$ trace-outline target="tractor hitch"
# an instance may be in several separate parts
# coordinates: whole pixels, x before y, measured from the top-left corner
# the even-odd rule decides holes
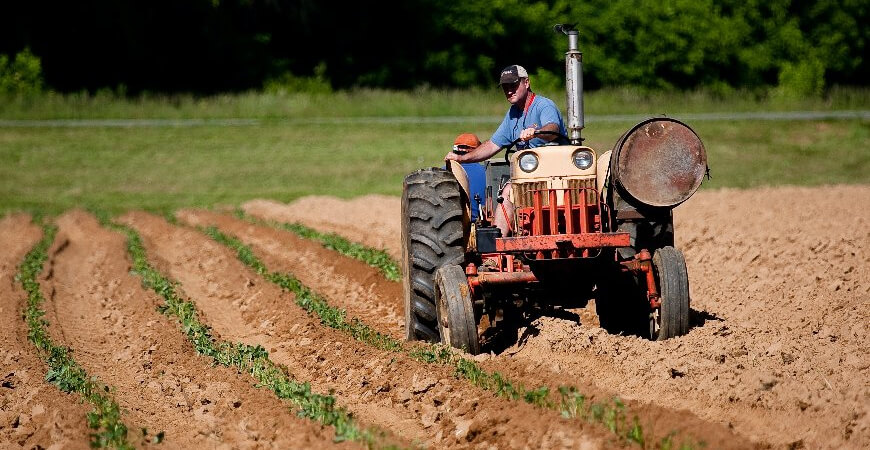
[[[661,307],[661,297],[657,287],[652,261],[652,256],[648,250],[642,248],[635,256],[635,260],[625,261],[621,262],[624,270],[633,272],[642,276],[646,283],[647,297],[651,308],[654,309]]]

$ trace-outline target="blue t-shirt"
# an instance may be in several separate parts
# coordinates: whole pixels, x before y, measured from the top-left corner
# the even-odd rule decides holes
[[[535,95],[527,111],[523,112],[525,105],[519,106],[511,105],[502,122],[491,138],[492,142],[501,147],[509,144],[518,138],[522,130],[530,127],[539,128],[550,123],[558,124],[560,133],[567,136],[567,132],[560,111],[552,100],[542,96]],[[539,138],[535,138],[527,142],[518,143],[519,148],[532,148],[547,144],[549,142]]]
[[[486,183],[485,167],[479,163],[461,163],[462,167],[464,168],[469,181],[469,200],[471,204],[471,220],[476,221],[479,215],[479,211],[478,204],[475,200],[475,195],[479,196],[481,202],[485,200],[484,194]]]

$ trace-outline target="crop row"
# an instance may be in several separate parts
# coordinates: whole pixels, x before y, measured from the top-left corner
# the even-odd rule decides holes
[[[377,429],[361,427],[346,410],[338,406],[334,397],[312,392],[310,384],[293,379],[285,368],[271,360],[268,353],[262,346],[219,340],[212,335],[210,328],[200,320],[195,303],[180,297],[178,284],[164,276],[148,262],[145,248],[138,233],[129,227],[104,220],[104,225],[124,233],[127,238],[127,249],[133,261],[133,272],[142,278],[143,285],[153,290],[163,298],[165,303],[159,307],[159,311],[178,320],[183,332],[199,354],[210,357],[217,363],[249,374],[259,382],[258,386],[269,388],[278,398],[287,400],[296,406],[298,415],[334,428],[336,441],[352,440],[360,442],[370,447],[379,446],[384,433]]]
[[[318,242],[325,248],[332,250],[349,257],[363,262],[372,267],[377,268],[388,281],[401,282],[401,271],[398,264],[383,250],[374,249],[358,243],[352,242],[335,233],[323,233],[298,223],[289,223],[270,220],[265,220],[246,214],[242,209],[235,209],[235,216],[254,224],[263,225],[292,232],[300,237]]]
[[[20,266],[17,277],[27,295],[27,301],[24,318],[28,326],[28,338],[36,347],[40,356],[49,366],[45,378],[66,393],[76,393],[93,406],[93,410],[87,414],[88,426],[95,430],[91,435],[91,445],[95,447],[112,447],[120,449],[133,449],[128,440],[128,427],[121,421],[119,404],[110,395],[112,389],[90,375],[75,361],[69,348],[55,344],[47,332],[49,324],[45,317],[45,312],[42,308],[45,299],[41,292],[38,276],[42,273],[48,250],[55,238],[57,227],[44,223],[42,239],[26,255]],[[154,437],[154,442],[158,442],[163,438],[161,433]]]
[[[576,418],[603,425],[619,438],[642,447],[670,449],[675,446],[675,433],[669,435],[651,443],[637,416],[633,415],[630,420],[626,405],[616,396],[609,402],[589,402],[587,396],[573,386],[560,386],[555,389],[545,386],[530,389],[497,372],[487,372],[475,362],[464,357],[454,350],[439,344],[423,345],[408,345],[374,330],[357,318],[348,319],[345,311],[329,305],[327,301],[289,274],[270,271],[249,246],[236,237],[225,234],[214,226],[198,228],[216,241],[234,250],[239,260],[261,276],[296,295],[296,303],[310,314],[317,317],[323,324],[346,333],[359,341],[380,349],[406,353],[412,358],[423,363],[448,365],[453,367],[455,376],[503,398],[521,401],[546,409],[557,410],[566,418]],[[324,234],[298,224],[289,224],[257,219],[237,211],[236,215],[242,219],[255,224],[275,227],[293,232],[302,237],[320,242],[323,246],[360,260],[374,267],[398,267],[383,251],[370,249],[352,254],[339,250],[361,246],[334,234]],[[692,442],[683,442],[679,448],[692,448],[700,444]],[[367,260],[367,255],[377,255],[375,261]]]
[[[572,386],[527,388],[497,372],[487,372],[476,363],[452,349],[439,345],[406,344],[379,332],[356,318],[348,318],[345,311],[334,307],[290,274],[270,271],[249,246],[214,227],[199,229],[216,241],[234,250],[239,260],[267,280],[295,294],[296,304],[324,324],[374,348],[405,354],[418,362],[451,366],[456,377],[503,398],[525,402],[542,408],[559,411],[563,417],[601,424],[621,440],[647,448],[673,448],[674,433],[654,442],[645,433],[636,415],[629,419],[629,412],[621,400],[614,397],[610,402],[589,402],[585,395]],[[179,283],[167,278],[149,264],[143,243],[135,229],[112,222],[106,214],[96,213],[101,224],[125,235],[129,254],[133,262],[133,273],[141,277],[143,285],[160,295],[164,301],[158,311],[178,320],[181,330],[199,354],[210,357],[218,364],[236,369],[255,378],[259,387],[267,387],[278,397],[295,405],[299,415],[334,428],[336,441],[354,440],[370,447],[382,447],[385,433],[378,428],[362,428],[344,408],[337,406],[335,396],[313,393],[308,383],[294,380],[284,367],[272,361],[264,347],[219,340],[213,336],[210,328],[200,320],[195,303],[181,298]],[[51,225],[43,225],[44,237],[26,256],[18,276],[28,296],[25,318],[29,328],[29,337],[50,367],[45,378],[66,392],[76,392],[95,407],[88,415],[88,424],[97,431],[92,436],[92,445],[101,447],[131,448],[126,425],[121,422],[119,406],[110,395],[111,389],[88,375],[74,360],[69,349],[51,342],[41,306],[44,301],[37,278],[41,272],[57,228]],[[319,242],[325,247],[377,267],[387,279],[395,280],[390,275],[390,267],[397,270],[395,263],[382,252],[349,242],[335,234],[326,235],[296,224],[267,223],[241,214],[242,219],[279,228]],[[680,448],[694,448],[697,442],[683,443]],[[161,432],[151,440],[158,443],[163,437]]]

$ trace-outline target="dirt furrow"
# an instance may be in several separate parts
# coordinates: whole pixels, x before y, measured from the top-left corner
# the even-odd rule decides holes
[[[404,339],[404,327],[402,314],[403,302],[400,283],[388,281],[375,269],[362,262],[346,257],[322,247],[319,243],[298,237],[292,233],[265,226],[259,226],[222,214],[201,210],[183,210],[176,214],[179,220],[194,226],[217,226],[226,232],[238,237],[255,248],[263,261],[272,271],[289,272],[304,284],[329,300],[330,305],[346,310],[349,316],[358,318],[379,331],[396,339]]]
[[[121,220],[138,230],[157,267],[163,268],[170,277],[181,282],[184,292],[201,306],[204,320],[226,339],[265,346],[273,360],[286,366],[297,379],[310,381],[314,390],[321,392],[332,391],[339,402],[364,421],[387,429],[402,437],[429,446],[568,447],[618,445],[612,436],[595,427],[563,419],[555,412],[546,412],[525,404],[502,400],[456,379],[449,367],[424,365],[403,354],[373,349],[339,332],[325,327],[292,303],[292,296],[254,274],[237,260],[232,252],[195,230],[172,226],[161,218],[142,213],[131,213]],[[236,311],[234,322],[209,311],[216,309]]]
[[[709,420],[720,422],[755,440],[788,447],[847,448],[870,448],[870,351],[866,345],[870,332],[867,302],[870,291],[870,186],[832,186],[815,188],[779,187],[746,191],[734,190],[702,191],[675,211],[677,246],[685,252],[690,274],[694,327],[688,336],[661,343],[603,333],[589,312],[594,309],[594,300],[587,309],[575,311],[580,321],[542,316],[523,329],[526,338],[488,363],[490,368],[510,359],[541,373],[573,373],[626,397],[670,407],[685,408]],[[289,205],[251,201],[244,208],[257,217],[300,222],[322,231],[335,231],[353,240],[356,232],[342,233],[342,228],[352,229],[368,215],[336,214],[335,210],[316,207],[331,202],[319,198],[299,200]],[[368,228],[366,242],[383,242],[392,255],[399,251],[399,201],[393,197],[373,206],[374,198],[335,201],[347,211],[381,210],[383,226]]]
[[[101,227],[95,218],[81,211],[72,211],[58,218],[59,233],[49,263],[52,276],[44,285],[45,292],[52,292],[45,306],[57,341],[72,348],[80,365],[116,390],[114,396],[123,409],[133,443],[140,437],[140,428],[147,428],[149,440],[160,432],[165,432],[163,445],[171,447],[250,448],[316,448],[333,447],[331,431],[299,418],[283,403],[266,390],[254,388],[250,378],[227,368],[214,366],[210,359],[198,355],[182,334],[177,322],[160,314],[155,308],[163,302],[156,295],[142,287],[140,279],[129,273],[131,263],[126,255],[124,235]]]
[[[0,218],[0,447],[43,448],[54,448],[89,449],[89,435],[92,431],[87,425],[86,416],[90,409],[89,405],[82,403],[79,396],[65,393],[44,380],[48,367],[38,356],[36,348],[27,338],[27,325],[22,317],[26,300],[26,295],[14,278],[18,267],[25,255],[41,237],[40,227],[30,223],[30,217],[23,215],[13,215]]]
[[[295,237],[290,233],[265,226],[253,225],[227,215],[201,210],[187,210],[177,213],[179,220],[197,226],[215,226],[238,237],[253,247],[271,270],[291,272],[308,286],[324,296],[331,304],[347,309],[352,317],[357,317],[380,332],[403,339],[402,325],[380,319],[383,301],[379,296],[366,297],[357,295],[361,286],[376,282],[381,295],[393,295],[392,305],[398,312],[402,306],[400,284],[380,278],[379,282],[371,279],[377,272],[364,264],[323,248],[317,243]],[[702,420],[689,413],[648,405],[630,403],[628,407],[632,414],[639,414],[645,429],[660,437],[671,432],[677,432],[683,439],[693,435],[720,449],[736,439],[734,433],[721,426]],[[575,386],[592,401],[607,401],[615,396],[616,392],[603,390],[574,375],[557,370],[540,374],[540,365],[503,358],[492,358],[487,354],[474,358],[491,372],[500,372],[530,388],[541,386]],[[745,446],[750,443],[739,441]]]
[[[265,219],[289,223],[299,223],[326,233],[335,233],[372,248],[387,251],[389,255],[397,261],[401,261],[401,253],[397,243],[401,236],[395,232],[400,228],[399,213],[401,206],[399,198],[380,195],[367,195],[350,200],[345,200],[324,196],[310,196],[302,198],[288,205],[268,200],[253,200],[245,203],[241,208],[248,214]],[[355,220],[347,220],[351,216]]]

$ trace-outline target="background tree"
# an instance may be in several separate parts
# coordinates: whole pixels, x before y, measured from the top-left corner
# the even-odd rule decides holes
[[[425,85],[440,87],[491,86],[500,68],[519,62],[536,74],[536,84],[559,84],[565,39],[550,31],[553,23],[576,23],[580,30],[588,88],[627,85],[655,88],[690,89],[703,86],[725,94],[733,88],[768,89],[782,95],[815,95],[831,84],[866,85],[870,77],[865,52],[869,21],[867,0],[800,1],[796,0],[672,0],[666,3],[652,0],[525,1],[505,0],[358,2],[340,6],[311,0],[152,0],[60,2],[51,0],[1,2],[0,17],[9,18],[0,29],[0,53],[10,58],[27,47],[41,60],[45,83],[58,91],[117,89],[134,94],[142,91],[211,93],[262,88],[265,82],[297,89],[342,89],[357,86],[404,89]]]

